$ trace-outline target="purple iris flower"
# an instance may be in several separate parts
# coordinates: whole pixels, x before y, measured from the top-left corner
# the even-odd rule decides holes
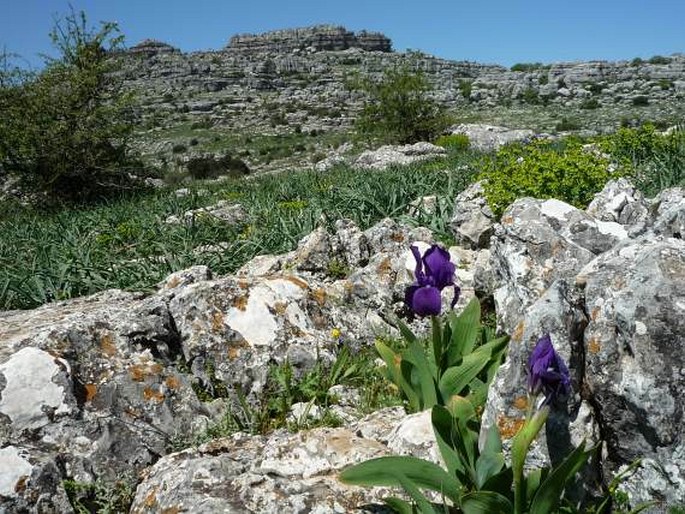
[[[549,334],[545,334],[538,341],[528,360],[528,389],[530,394],[535,396],[542,392],[545,394],[545,404],[550,403],[558,395],[568,395],[571,390],[571,384],[569,371],[563,360],[554,350]]]
[[[410,246],[411,250],[416,260],[415,276],[416,282],[406,289],[405,302],[415,315],[422,317],[441,314],[441,291],[448,286],[454,287],[454,296],[451,304],[453,308],[459,298],[460,288],[454,284],[455,266],[450,260],[449,252],[434,243],[422,256],[416,246]]]

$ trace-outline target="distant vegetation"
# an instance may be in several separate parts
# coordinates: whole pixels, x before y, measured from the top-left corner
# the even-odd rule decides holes
[[[538,62],[532,63],[517,63],[510,67],[511,71],[525,72],[529,72],[543,70],[551,69],[551,65],[546,65],[542,63]]]

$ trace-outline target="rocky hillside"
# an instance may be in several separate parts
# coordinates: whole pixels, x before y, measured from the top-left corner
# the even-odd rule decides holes
[[[192,113],[207,113],[220,117],[235,119],[247,113],[262,93],[271,92],[274,104],[291,107],[289,121],[306,121],[301,109],[330,109],[331,124],[344,122],[344,113],[356,103],[357,97],[345,89],[345,82],[352,74],[377,75],[389,67],[408,64],[425,72],[436,86],[436,96],[451,106],[470,104],[485,107],[519,103],[586,106],[612,104],[634,105],[655,103],[682,99],[685,94],[685,56],[656,57],[646,61],[596,61],[569,63],[519,65],[514,67],[525,71],[511,71],[501,66],[447,60],[417,52],[397,53],[391,51],[391,40],[382,34],[363,31],[355,34],[341,27],[317,26],[309,28],[276,31],[258,35],[235,35],[225,49],[185,54],[163,43],[147,40],[131,48],[124,58],[126,79],[130,86],[146,93],[149,106],[161,110],[170,109],[173,103],[183,102],[180,107]]]
[[[227,47],[218,50],[184,53],[162,42],[147,40],[131,48],[121,56],[125,81],[136,92],[143,105],[142,148],[144,153],[173,158],[172,149],[175,144],[188,146],[199,140],[198,152],[229,148],[247,150],[251,145],[231,140],[223,144],[227,134],[296,134],[297,141],[288,141],[290,147],[307,146],[308,154],[327,152],[332,142],[300,138],[299,134],[333,134],[349,130],[363,100],[362,94],[347,87],[350,80],[360,76],[378,77],[389,68],[405,65],[424,72],[435,86],[434,95],[451,109],[458,118],[547,131],[584,128],[599,131],[614,129],[622,122],[634,120],[660,121],[671,124],[681,118],[685,93],[685,56],[656,57],[646,61],[589,62],[521,65],[512,67],[523,71],[512,71],[501,66],[443,59],[418,52],[393,52],[391,40],[383,34],[363,31],[355,33],[342,28],[326,25],[231,37]],[[204,135],[197,132],[206,129],[216,131]]]

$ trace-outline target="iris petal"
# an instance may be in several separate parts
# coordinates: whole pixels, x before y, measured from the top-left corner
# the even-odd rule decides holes
[[[411,301],[411,307],[414,313],[421,316],[439,315],[441,308],[441,299],[440,292],[436,287],[429,286],[415,288]]]
[[[425,253],[423,257],[423,262],[426,269],[426,274],[432,278],[434,286],[441,290],[446,287],[454,284],[455,265],[450,260],[450,255],[448,251],[436,245],[432,245]]]
[[[549,334],[545,334],[538,341],[528,360],[528,387],[530,395],[536,395],[543,391],[546,398],[544,403],[549,403],[558,395],[568,395],[571,390],[570,374],[568,369],[562,358],[554,350]]]

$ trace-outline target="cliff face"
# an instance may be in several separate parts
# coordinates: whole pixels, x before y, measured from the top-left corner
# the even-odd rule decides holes
[[[316,51],[338,51],[353,48],[360,48],[367,51],[391,52],[391,40],[381,33],[362,31],[356,34],[341,26],[323,25],[318,25],[311,27],[273,31],[261,34],[248,34],[234,35],[229,42],[228,49],[252,52],[270,51],[275,52],[290,52],[307,49],[312,49]]]

